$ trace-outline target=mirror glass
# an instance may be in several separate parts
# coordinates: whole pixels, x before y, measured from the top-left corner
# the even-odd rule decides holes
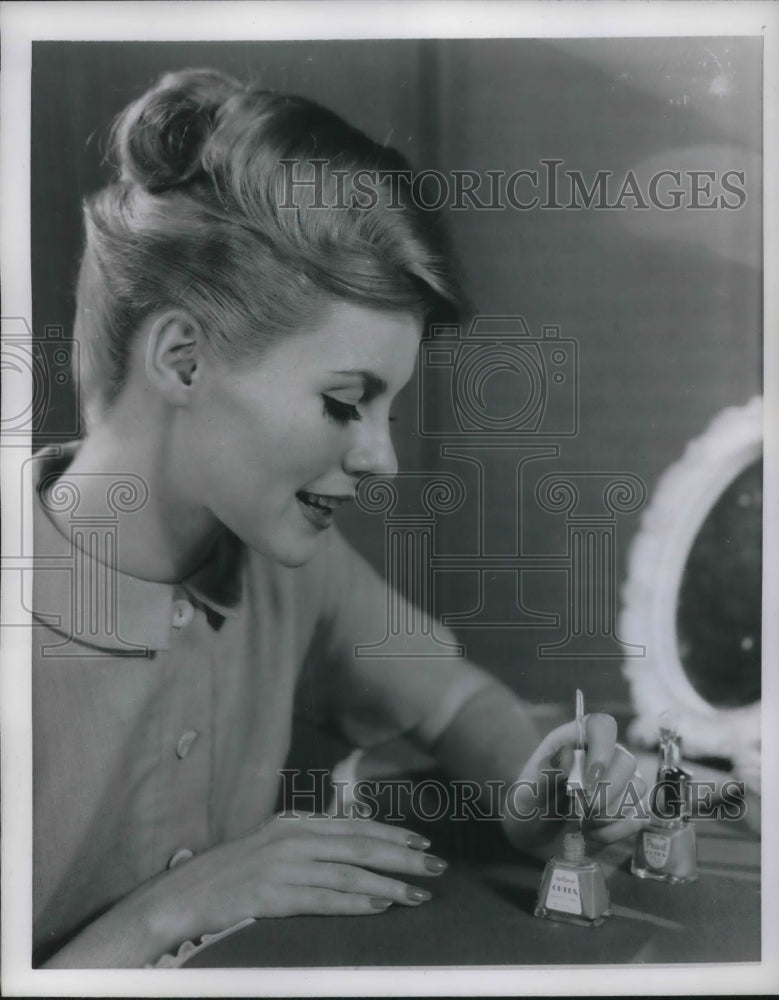
[[[705,701],[715,707],[734,707],[754,704],[761,696],[762,464],[761,458],[746,467],[720,496],[703,523],[689,552],[680,585],[676,622],[680,659],[690,683]]]

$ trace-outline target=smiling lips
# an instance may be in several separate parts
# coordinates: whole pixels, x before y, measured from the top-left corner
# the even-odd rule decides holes
[[[296,493],[296,497],[301,506],[302,511],[308,520],[318,528],[323,529],[329,527],[332,522],[335,510],[345,501],[352,497],[340,496],[330,496],[311,493],[305,490],[301,490]]]

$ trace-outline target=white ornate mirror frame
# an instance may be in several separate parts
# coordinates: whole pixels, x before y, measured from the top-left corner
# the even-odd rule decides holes
[[[762,398],[756,397],[743,407],[730,407],[719,414],[702,435],[689,443],[682,458],[668,468],[661,478],[629,552],[627,581],[623,589],[620,634],[624,642],[645,646],[646,657],[626,659],[624,667],[636,715],[627,735],[637,744],[650,747],[656,742],[659,716],[665,711],[670,712],[683,739],[686,756],[715,756],[731,759],[734,772],[756,791],[760,788],[760,702],[732,708],[713,707],[695,690],[684,671],[678,646],[676,613],[683,571],[697,533],[722,493],[744,469],[760,457],[762,450]]]

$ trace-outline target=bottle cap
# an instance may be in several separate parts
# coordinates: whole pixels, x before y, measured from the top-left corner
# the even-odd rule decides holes
[[[573,863],[580,861],[585,858],[585,843],[583,835],[577,831],[564,834],[562,847],[564,860]]]
[[[654,813],[662,819],[673,820],[685,818],[690,815],[689,796],[689,783],[690,775],[680,767],[681,757],[681,740],[679,735],[674,729],[661,725],[660,732],[660,760],[657,773],[657,783],[652,802]]]
[[[666,775],[664,781],[664,816],[675,819],[687,817],[690,813],[689,796],[689,774],[680,768],[672,768]]]

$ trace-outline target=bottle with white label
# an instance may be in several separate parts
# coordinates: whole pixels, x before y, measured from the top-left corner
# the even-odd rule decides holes
[[[691,882],[697,879],[696,839],[694,826],[690,820],[689,797],[689,775],[680,766],[680,738],[675,732],[661,728],[661,757],[657,775],[657,782],[652,792],[650,824],[638,834],[630,871],[636,876],[674,884]]]
[[[547,864],[542,879],[534,915],[548,919],[589,926],[599,926],[609,914],[609,897],[603,873],[599,865],[585,855],[585,840],[580,832],[572,832],[564,835],[562,858],[553,857]]]

